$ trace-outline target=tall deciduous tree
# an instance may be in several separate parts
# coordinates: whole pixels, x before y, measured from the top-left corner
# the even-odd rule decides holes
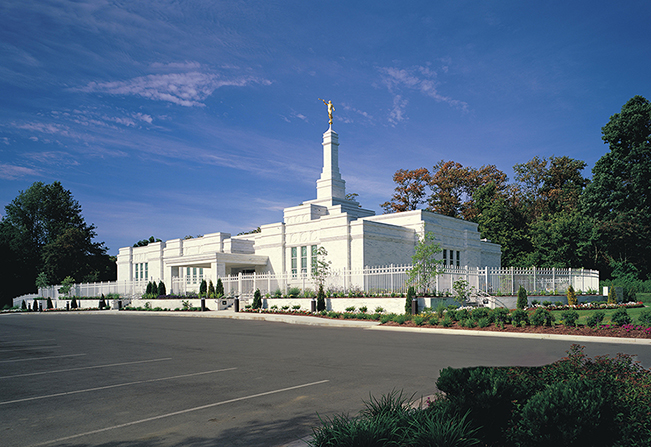
[[[41,272],[45,272],[50,283],[59,283],[67,276],[73,276],[77,281],[90,280],[113,280],[116,276],[116,265],[107,254],[103,243],[91,241],[96,235],[94,226],[86,223],[82,215],[81,206],[73,197],[70,191],[63,188],[59,181],[47,185],[37,181],[29,189],[22,191],[5,209],[5,215],[0,223],[0,256],[3,273],[7,273],[12,280],[6,282],[0,292],[3,303],[8,303],[10,299],[21,294],[34,291],[36,277]]]
[[[421,168],[413,170],[406,170],[400,169],[394,174],[393,179],[397,185],[391,200],[380,205],[386,213],[409,211],[417,209],[419,205],[425,202],[426,189],[429,185],[430,179],[429,171],[425,168]]]
[[[627,262],[636,266],[643,278],[651,273],[651,263],[648,255],[651,248],[651,180],[651,111],[651,103],[642,96],[635,96],[622,107],[621,112],[611,116],[610,120],[602,129],[602,138],[611,150],[598,160],[593,169],[593,178],[582,197],[583,209],[599,222],[599,241],[606,246],[606,257],[612,267],[616,263]]]

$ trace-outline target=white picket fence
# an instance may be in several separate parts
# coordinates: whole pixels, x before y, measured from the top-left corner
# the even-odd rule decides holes
[[[599,291],[599,272],[594,270],[577,269],[501,268],[447,268],[442,274],[437,276],[430,292],[453,293],[452,284],[459,279],[465,279],[474,290],[490,295],[515,295],[522,285],[529,294],[565,293],[570,284],[578,291]],[[325,290],[348,293],[352,291],[386,295],[406,292],[408,275],[411,265],[391,265],[352,270],[340,270],[332,271],[325,281]],[[316,279],[308,273],[296,274],[253,273],[247,274],[229,275],[221,278],[226,295],[249,297],[258,289],[264,294],[274,295],[279,289],[284,295],[292,288],[315,291],[317,287]],[[122,297],[138,298],[145,292],[147,281],[117,281],[111,282],[80,284],[74,285],[69,296],[99,297],[103,294],[118,294]],[[199,282],[193,284],[176,277],[171,284],[166,284],[168,294],[183,295],[198,291]],[[62,286],[52,286],[39,290],[39,297],[57,299],[60,295],[57,290]],[[13,300],[19,304],[22,296]],[[216,277],[212,281],[216,285]]]

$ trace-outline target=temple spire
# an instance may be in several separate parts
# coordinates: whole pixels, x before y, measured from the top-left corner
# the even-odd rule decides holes
[[[338,164],[338,134],[330,127],[323,135],[323,167],[320,179],[317,182],[317,200],[330,199],[340,199],[345,200],[345,182],[341,177]]]

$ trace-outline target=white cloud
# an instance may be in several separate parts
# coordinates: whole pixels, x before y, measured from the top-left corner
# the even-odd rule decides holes
[[[437,73],[428,67],[420,66],[416,66],[408,69],[403,69],[392,67],[380,67],[378,69],[382,75],[382,82],[389,91],[394,95],[393,108],[390,114],[389,121],[394,124],[404,119],[406,102],[400,93],[404,88],[418,91],[424,95],[434,99],[438,102],[444,102],[455,108],[465,112],[468,108],[468,103],[440,94],[438,90],[436,81]],[[443,73],[448,71],[447,65],[442,68]]]
[[[217,74],[209,73],[194,72],[185,73],[175,73],[151,75],[137,77],[127,81],[104,82],[100,83],[92,82],[78,90],[90,93],[105,93],[115,95],[129,95],[140,96],[148,99],[171,102],[175,104],[188,107],[205,105],[201,102],[211,95],[216,89],[226,86],[244,86],[254,83],[269,85],[271,81],[250,76],[243,76],[227,79]]]
[[[3,136],[2,141],[5,145],[10,145],[10,142],[8,138]]]
[[[0,164],[0,178],[8,180],[13,180],[21,177],[28,176],[34,176],[38,175],[38,171],[30,168],[12,165],[4,164]]]

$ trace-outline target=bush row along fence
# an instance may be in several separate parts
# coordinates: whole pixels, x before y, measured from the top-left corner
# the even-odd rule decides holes
[[[575,290],[599,292],[599,272],[594,270],[577,269],[503,268],[463,268],[448,268],[434,280],[429,294],[454,294],[452,284],[460,278],[465,279],[474,290],[490,296],[515,295],[519,287],[523,286],[530,294],[564,294],[571,283]],[[411,265],[391,265],[378,267],[369,267],[357,270],[333,270],[325,281],[324,288],[334,292],[354,295],[360,293],[385,295],[406,293],[408,275]],[[309,272],[295,275],[289,274],[257,273],[240,275],[229,275],[221,278],[226,295],[247,297],[259,288],[262,294],[275,295],[279,289],[284,295],[292,288],[315,291],[317,287],[316,279]],[[123,297],[139,298],[146,290],[147,281],[116,281],[110,282],[79,284],[73,285],[69,296],[98,297],[102,295],[117,294]],[[184,295],[198,291],[199,284],[189,284],[181,278],[174,278],[171,285],[167,284],[169,294]],[[51,286],[39,290],[38,297],[56,299],[60,296],[58,289],[62,286]],[[14,305],[19,304],[22,297],[14,298]],[[216,278],[210,278],[216,284]]]

